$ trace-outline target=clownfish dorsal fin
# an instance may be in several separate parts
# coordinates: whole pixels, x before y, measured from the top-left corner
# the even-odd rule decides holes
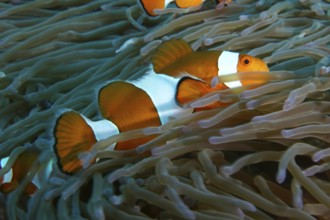
[[[181,8],[196,7],[202,4],[203,2],[203,0],[176,0],[176,5]]]
[[[190,47],[188,43],[181,39],[172,39],[160,45],[151,59],[151,61],[153,65],[154,71],[157,73],[162,73],[163,68],[164,69],[178,60],[183,57],[193,52],[192,48]]]
[[[82,161],[78,158],[78,154],[84,152],[91,150],[92,146],[96,143],[96,138],[94,134],[93,130],[88,124],[83,116],[78,113],[73,111],[69,111],[64,113],[57,119],[54,131],[55,143],[54,148],[58,161],[59,166],[63,172],[70,174],[74,174],[83,168]]]

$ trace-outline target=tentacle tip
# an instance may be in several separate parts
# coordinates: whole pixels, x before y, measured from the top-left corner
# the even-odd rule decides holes
[[[135,148],[137,149],[135,149],[138,154],[140,154],[144,152],[145,152],[146,148],[145,150],[145,145],[141,145],[137,147]]]
[[[285,171],[278,171],[278,173],[276,177],[276,181],[280,184],[283,183],[286,177],[286,175]]]
[[[207,128],[211,127],[210,123],[212,123],[208,120],[201,120],[197,122],[197,123],[200,128]]]
[[[233,172],[233,168],[229,166],[225,166],[221,168],[222,173],[227,176],[230,176]]]
[[[78,157],[81,161],[83,165],[83,169],[89,168],[88,167],[91,163],[91,162],[94,158],[94,157],[91,153],[87,152],[81,152],[83,153],[79,153],[78,156]]]
[[[115,196],[111,196],[110,199],[111,203],[115,205],[121,205],[123,201],[123,198],[119,196],[113,195]]]
[[[221,129],[220,129],[219,133],[224,136],[227,135],[231,134],[232,133],[232,129],[230,128],[223,128]]]
[[[220,143],[220,138],[222,137],[214,136],[212,137],[211,137],[208,139],[209,143],[215,145]]]
[[[156,147],[152,149],[151,150],[151,154],[154,156],[158,156],[164,151],[165,147],[166,146],[158,146],[160,147]]]
[[[259,122],[265,120],[263,116],[253,116],[255,117],[251,118],[251,122]]]
[[[282,129],[281,134],[284,138],[289,138],[293,136],[291,131],[289,130],[283,130]]]
[[[209,46],[213,44],[214,42],[215,41],[211,38],[206,38],[204,41],[204,45]]]
[[[249,20],[249,18],[250,20],[249,15],[240,15],[239,18],[239,20],[244,21]]]
[[[246,105],[247,109],[252,110],[256,108],[257,107],[257,103],[259,103],[255,100],[252,100],[246,103]]]
[[[268,18],[269,16],[270,18],[270,16],[267,11],[262,11],[264,12],[261,12],[259,17],[260,17],[261,20],[264,20]]]
[[[323,158],[321,153],[320,152],[316,152],[316,153],[311,156],[313,157],[311,157],[314,162],[317,162],[321,160],[321,158]]]

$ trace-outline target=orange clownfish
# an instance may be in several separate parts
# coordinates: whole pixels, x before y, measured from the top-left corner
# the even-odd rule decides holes
[[[180,8],[196,7],[202,4],[204,0],[140,0],[140,2],[143,8],[149,16],[158,16],[154,12],[155,9],[163,9],[167,7],[170,3],[175,1],[176,5]]]
[[[157,16],[157,15],[154,11],[154,10],[159,9],[165,9],[171,2],[175,2],[176,6],[180,8],[184,8],[195,7],[199,6],[206,0],[140,0],[141,5],[145,12],[150,16]],[[226,5],[224,4],[228,4],[233,0],[216,0],[215,2],[221,4],[219,3]]]
[[[3,176],[2,179],[0,187],[0,191],[6,194],[7,194],[15,190],[24,179],[29,172],[29,170],[35,162],[40,154],[40,150],[36,148],[29,148],[29,149],[19,155],[13,165],[10,171]],[[28,195],[32,195],[36,191],[38,187],[37,188],[38,182],[37,184],[35,179],[27,185],[25,189],[25,194]],[[1,167],[4,167],[7,162],[8,158],[5,158],[1,159]]]
[[[246,55],[224,51],[222,52],[216,51],[194,52],[187,43],[182,40],[170,40],[159,47],[152,59],[153,68],[143,76],[136,80],[130,81],[112,81],[100,89],[98,95],[99,109],[104,119],[97,121],[92,121],[79,113],[72,111],[65,112],[57,119],[54,131],[55,142],[54,149],[58,159],[59,167],[66,173],[73,174],[82,169],[82,162],[78,157],[78,153],[88,152],[96,142],[125,131],[147,127],[159,126],[168,122],[170,118],[183,116],[195,110],[180,107],[191,100],[198,98],[211,91],[236,87],[247,83],[243,82],[221,83],[213,88],[210,83],[213,77],[241,71],[268,71],[267,65],[260,59]],[[117,143],[113,146],[115,150],[125,150],[134,148],[154,138],[156,136],[148,136]]]

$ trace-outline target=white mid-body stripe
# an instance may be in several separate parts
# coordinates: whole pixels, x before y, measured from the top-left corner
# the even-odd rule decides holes
[[[230,74],[237,73],[237,67],[239,60],[239,53],[231,52],[227,51],[223,51],[219,57],[218,60],[218,70],[219,68],[218,75],[221,76],[228,75]],[[235,88],[243,86],[239,80],[236,81],[228,82],[224,82],[225,85],[230,88]]]
[[[88,125],[91,127],[94,132],[95,137],[97,141],[103,140],[109,137],[114,135],[119,134],[119,130],[117,126],[112,122],[108,120],[105,119],[97,121],[93,121],[83,116],[83,117]]]
[[[159,117],[162,124],[167,123],[171,117],[181,117],[193,111],[193,109],[184,109],[177,105],[175,97],[178,82],[179,82],[180,78],[175,78],[162,74],[156,74],[152,70],[144,76],[136,80],[130,82],[139,88],[143,90],[148,94],[155,106],[158,112]]]

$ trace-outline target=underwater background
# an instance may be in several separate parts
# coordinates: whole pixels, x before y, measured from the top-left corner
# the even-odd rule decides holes
[[[180,9],[172,6],[160,11],[161,16],[149,17],[136,0],[71,0],[55,0],[35,1],[14,0],[0,2],[0,158],[9,157],[8,163],[0,171],[0,176],[4,176],[17,162],[25,177],[11,193],[0,193],[0,219],[7,219],[296,219],[329,219],[330,213],[330,117],[330,2],[321,0],[299,0],[285,1],[263,0],[256,1],[244,0],[233,1],[225,7],[216,9],[215,1],[207,1],[199,8]],[[173,38],[182,38],[191,45],[194,50],[229,50],[256,56],[266,61],[271,71],[268,75],[269,83],[253,90],[226,90],[207,95],[191,105],[201,105],[217,100],[234,104],[221,108],[193,113],[183,118],[177,118],[158,128],[147,128],[117,135],[95,145],[93,150],[81,159],[100,158],[99,162],[72,176],[66,175],[59,170],[53,150],[53,130],[56,118],[65,110],[72,109],[94,120],[100,120],[97,104],[97,90],[111,79],[136,79],[144,74],[150,65],[150,58],[155,50],[162,42]],[[160,134],[156,139],[133,150],[123,151],[108,150],[107,146],[118,141],[149,134]],[[31,149],[38,149],[38,155],[31,166],[25,166],[18,157]],[[25,188],[36,175],[41,187],[32,195],[26,195]]]

